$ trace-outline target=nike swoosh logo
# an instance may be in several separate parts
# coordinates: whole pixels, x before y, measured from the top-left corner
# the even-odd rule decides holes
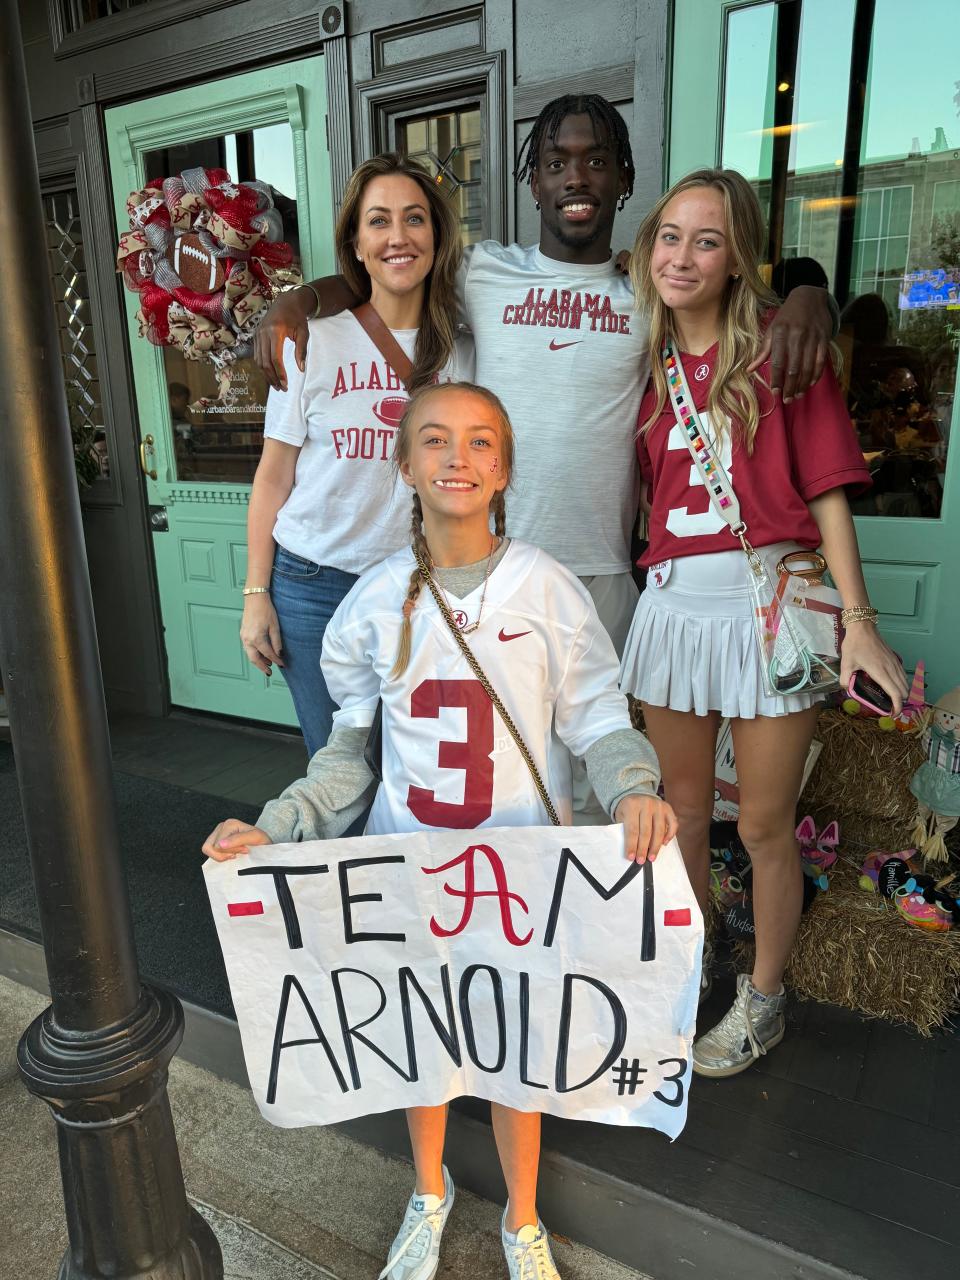
[[[508,634],[501,628],[498,637],[500,641],[507,642],[531,634],[531,631],[527,631],[519,633]]]
[[[548,346],[551,351],[557,351],[573,345],[577,345],[581,340],[575,340],[570,342],[558,343],[553,339]]]

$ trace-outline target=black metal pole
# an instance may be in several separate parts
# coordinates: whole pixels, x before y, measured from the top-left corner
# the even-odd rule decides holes
[[[56,1119],[70,1244],[60,1269],[60,1280],[221,1280],[223,1269],[218,1243],[204,1220],[187,1203],[166,1087],[168,1065],[182,1038],[183,1012],[174,996],[140,986],[113,797],[108,733],[55,319],[43,268],[46,241],[16,0],[0,0],[0,187],[17,197],[0,200],[0,276],[4,281],[4,320],[0,330],[0,654],[53,1004],[24,1032],[17,1061],[27,1088],[50,1105]]]
[[[843,158],[834,281],[834,294],[841,308],[849,301],[860,174],[861,155],[870,59],[875,11],[875,0],[857,0],[854,18],[845,138]]]
[[[791,0],[778,6],[776,12],[777,29],[776,34],[775,73],[776,81],[774,103],[770,205],[768,224],[768,260],[772,268],[782,259],[784,215],[792,134],[799,38],[802,13],[802,0]]]

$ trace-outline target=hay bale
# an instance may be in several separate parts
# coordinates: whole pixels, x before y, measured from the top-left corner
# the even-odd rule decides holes
[[[908,846],[918,803],[909,791],[909,780],[925,757],[925,749],[917,735],[881,731],[873,719],[849,716],[835,707],[820,712],[816,735],[822,744],[820,756],[800,800],[799,813],[811,812],[820,823],[834,819],[839,820],[843,847],[850,846],[852,857],[880,847],[893,852]]]
[[[941,933],[928,932],[906,922],[887,899],[859,888],[857,869],[840,861],[830,873],[830,886],[803,916],[784,982],[802,997],[854,1009],[868,1016],[908,1025],[927,1036],[960,1009],[960,928]],[[752,966],[752,945],[738,942],[735,949],[740,966]]]

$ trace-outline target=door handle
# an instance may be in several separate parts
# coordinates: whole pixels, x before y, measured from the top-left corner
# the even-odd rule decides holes
[[[158,477],[156,469],[148,469],[146,454],[149,447],[152,455],[155,441],[153,435],[148,433],[141,442],[139,447],[140,453],[140,463],[142,472],[152,480],[156,481]]]

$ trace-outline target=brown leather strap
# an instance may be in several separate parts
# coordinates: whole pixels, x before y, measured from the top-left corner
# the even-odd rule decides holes
[[[370,302],[365,302],[353,309],[353,314],[370,339],[387,362],[401,380],[407,391],[415,369],[412,363]]]

